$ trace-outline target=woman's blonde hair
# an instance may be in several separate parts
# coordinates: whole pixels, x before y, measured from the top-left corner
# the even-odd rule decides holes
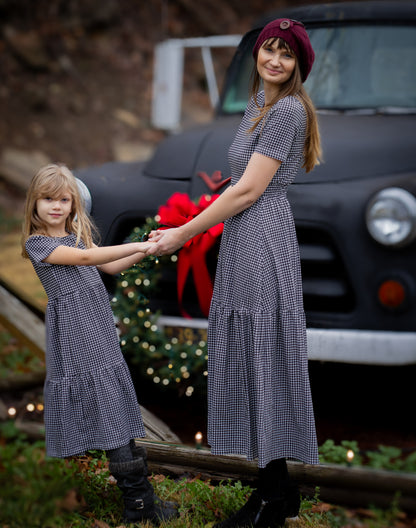
[[[261,78],[257,70],[257,64],[255,64],[252,74],[252,83],[250,95],[254,98],[255,103],[259,110],[258,116],[253,119],[253,125],[249,130],[251,133],[255,129],[277,101],[287,96],[292,95],[299,99],[304,106],[307,117],[307,122],[305,143],[304,150],[304,161],[302,167],[305,168],[306,172],[310,172],[315,166],[320,164],[322,154],[320,136],[316,111],[313,103],[306,91],[302,82],[298,59],[293,51],[283,39],[277,38],[270,38],[263,43],[261,47],[268,46],[276,43],[279,49],[285,49],[291,53],[296,59],[296,63],[294,71],[290,78],[281,86],[278,94],[270,103],[266,104],[262,107],[258,104],[257,97],[261,84]]]
[[[85,205],[75,177],[65,164],[50,164],[43,167],[36,173],[31,182],[27,193],[25,205],[22,238],[22,257],[29,258],[25,248],[26,240],[32,235],[43,235],[48,236],[46,224],[42,221],[37,212],[36,205],[38,199],[48,197],[55,199],[60,198],[66,191],[72,196],[72,210],[66,221],[65,230],[76,235],[76,246],[81,239],[87,248],[93,247],[93,237],[98,233],[96,228],[85,209]]]

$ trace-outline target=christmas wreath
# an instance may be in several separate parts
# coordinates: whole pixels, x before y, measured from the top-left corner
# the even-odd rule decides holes
[[[192,278],[200,309],[203,315],[207,317],[213,288],[212,279],[208,271],[207,256],[210,251],[217,250],[223,228],[222,222],[187,242],[178,253],[170,256],[156,257],[149,256],[139,264],[120,275],[112,302],[113,311],[118,321],[121,348],[129,364],[137,366],[140,373],[165,389],[174,389],[181,395],[192,396],[195,391],[201,393],[206,391],[207,359],[206,333],[202,332],[196,339],[192,331],[182,333],[182,339],[175,335],[170,335],[158,322],[161,315],[160,311],[153,312],[149,306],[152,295],[158,289],[158,282],[164,270],[176,268],[177,301],[180,312],[184,318],[190,318],[183,301],[185,283]],[[158,211],[154,218],[147,218],[143,226],[134,228],[127,241],[143,241],[151,230],[179,226],[189,221],[206,208],[219,195],[204,195],[194,203],[187,194],[175,193]]]

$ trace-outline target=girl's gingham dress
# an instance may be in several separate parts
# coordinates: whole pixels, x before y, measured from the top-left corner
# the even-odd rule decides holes
[[[74,233],[62,238],[55,238],[44,236],[31,236],[26,243],[26,249],[36,272],[48,296],[46,315],[46,363],[47,373],[44,388],[46,446],[48,456],[63,457],[81,454],[90,449],[113,449],[129,443],[131,438],[146,436],[140,410],[129,371],[120,349],[118,337],[107,293],[96,266],[79,266],[53,265],[42,262],[59,245],[75,247],[76,239]],[[80,243],[78,247],[83,249],[84,245]]]
[[[281,165],[262,196],[249,208],[225,221],[209,318],[208,343],[208,441],[214,454],[243,454],[250,460],[258,458],[258,467],[265,467],[271,460],[285,457],[311,464],[319,464],[315,427],[308,372],[305,316],[303,306],[300,260],[294,222],[286,191],[302,164],[306,124],[306,116],[302,103],[294,97],[289,96],[277,102],[253,133],[248,132],[258,111],[252,99],[249,103],[229,153],[232,178],[231,183],[235,184],[243,174],[252,153],[256,152],[281,161]],[[263,106],[264,96],[262,92],[258,95],[258,103]]]

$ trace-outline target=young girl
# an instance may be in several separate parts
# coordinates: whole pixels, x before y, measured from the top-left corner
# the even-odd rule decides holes
[[[124,519],[129,522],[148,519],[156,523],[174,516],[176,511],[172,503],[166,503],[155,497],[152,487],[147,478],[146,452],[134,444],[134,437],[145,437],[145,430],[132,381],[121,351],[108,296],[98,270],[115,275],[142,260],[150,243],[132,243],[107,247],[97,247],[92,241],[93,225],[84,208],[76,179],[66,166],[51,164],[39,170],[31,182],[26,198],[22,243],[22,255],[30,260],[48,296],[46,315],[46,332],[47,336],[46,365],[47,373],[44,388],[46,445],[48,455],[54,457],[67,457],[81,454],[90,449],[106,450],[110,461],[110,470],[122,492],[125,505]]]
[[[291,208],[286,195],[287,189],[302,166],[308,173],[320,160],[320,139],[315,110],[302,85],[312,68],[314,53],[306,31],[300,22],[278,18],[263,28],[253,49],[255,72],[251,98],[229,153],[232,184],[201,214],[182,227],[151,233],[151,239],[157,242],[147,251],[152,254],[172,253],[192,237],[225,220],[209,318],[208,344],[208,440],[214,454],[243,454],[250,460],[258,458],[259,483],[244,507],[215,528],[282,527],[287,517],[295,516],[299,509],[299,493],[289,480],[286,458],[296,459],[309,464],[318,464],[318,455],[313,410],[309,384],[305,324],[299,251]]]

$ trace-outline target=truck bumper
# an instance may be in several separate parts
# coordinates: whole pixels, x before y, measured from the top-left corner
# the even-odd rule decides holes
[[[379,331],[332,329],[321,329],[307,328],[308,359],[313,360],[372,365],[405,365],[416,364],[416,333],[412,332]]]
[[[416,364],[416,332],[374,331],[364,330],[325,329],[307,328],[308,360],[370,365],[396,366]],[[158,325],[187,331],[187,338],[195,339],[206,338],[206,331],[208,324],[207,319],[186,319],[179,317],[161,316],[158,320]]]

